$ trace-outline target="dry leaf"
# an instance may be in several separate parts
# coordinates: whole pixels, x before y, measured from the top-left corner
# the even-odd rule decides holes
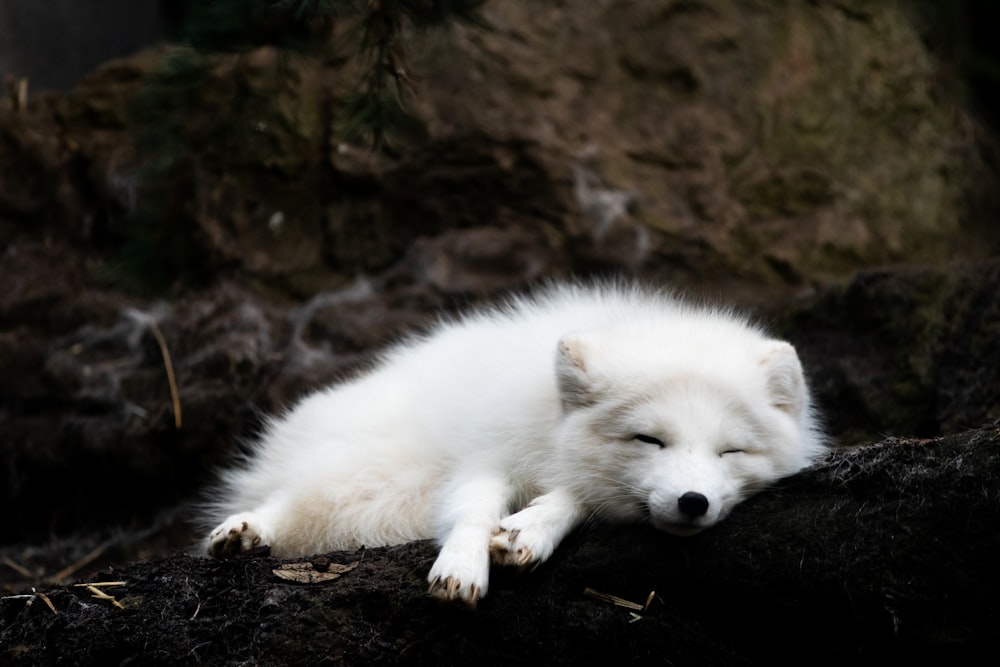
[[[343,574],[352,570],[358,566],[359,560],[346,565],[331,563],[323,569],[318,568],[311,562],[287,563],[273,570],[273,574],[285,580],[301,583],[310,584],[321,583],[339,578]]]

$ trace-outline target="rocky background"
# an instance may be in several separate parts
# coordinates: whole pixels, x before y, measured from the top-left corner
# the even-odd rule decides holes
[[[246,660],[299,665],[319,657],[259,632],[264,615],[288,629],[305,607],[347,610],[322,622],[329,661],[425,661],[444,655],[450,640],[407,617],[469,633],[452,655],[456,663],[489,645],[493,656],[557,665],[593,653],[593,634],[609,638],[601,655],[642,661],[763,662],[778,623],[796,615],[796,603],[821,615],[811,637],[851,636],[838,655],[852,658],[974,651],[997,626],[996,539],[984,528],[999,511],[996,443],[1000,404],[1000,237],[996,143],[987,87],[947,19],[978,17],[964,3],[953,14],[934,3],[673,1],[536,3],[504,0],[484,4],[484,23],[413,36],[409,61],[417,75],[412,125],[391,152],[374,151],[344,134],[344,102],[356,81],[354,66],[339,54],[310,55],[265,46],[211,59],[211,68],[193,71],[188,49],[165,45],[102,66],[67,94],[30,94],[11,78],[0,119],[0,594],[50,590],[55,615],[37,597],[2,600],[0,655],[25,665],[72,659],[43,636],[89,644],[79,661],[185,662]],[[164,556],[191,543],[186,509],[269,413],[362,366],[378,347],[431,323],[436,315],[551,279],[610,275],[639,279],[747,309],[797,345],[838,450],[822,469],[753,504],[728,528],[683,544],[639,531],[576,539],[538,579],[490,596],[480,617],[453,616],[423,600],[420,582],[434,550],[429,544],[367,553],[356,588],[276,588],[266,557],[220,566],[178,555],[126,568],[137,598],[159,601],[127,611],[56,586],[127,563]],[[581,603],[578,587],[596,574],[616,595],[672,582],[680,587],[669,609],[630,624],[627,610]],[[196,626],[152,629],[157,612],[175,603]],[[380,641],[329,638],[362,622]],[[248,592],[213,609],[200,604],[230,587]],[[184,635],[184,652],[171,654],[163,638]],[[144,643],[120,639],[139,624],[147,628]],[[813,565],[812,579],[794,572],[800,555]],[[233,629],[222,644],[212,633],[225,618]],[[787,514],[788,499],[802,500],[801,513]],[[578,631],[537,634],[553,624]],[[968,545],[957,556],[944,542]]]

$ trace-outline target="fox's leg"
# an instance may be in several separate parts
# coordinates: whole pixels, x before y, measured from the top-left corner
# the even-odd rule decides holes
[[[429,592],[436,597],[447,600],[461,600],[472,607],[487,592],[490,565],[489,542],[507,508],[511,492],[510,486],[505,480],[492,476],[471,476],[452,484],[440,498],[439,534],[442,538],[440,552],[428,576]]]
[[[525,508],[501,520],[497,531],[489,542],[491,561],[501,565],[514,565],[520,567],[539,564],[548,559],[565,536],[584,518],[583,509],[569,492],[557,490],[536,498]]]

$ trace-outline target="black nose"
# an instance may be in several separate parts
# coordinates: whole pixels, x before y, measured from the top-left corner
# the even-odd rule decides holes
[[[696,492],[687,492],[678,498],[678,506],[680,511],[684,514],[692,518],[704,515],[709,507],[709,501],[704,495]]]

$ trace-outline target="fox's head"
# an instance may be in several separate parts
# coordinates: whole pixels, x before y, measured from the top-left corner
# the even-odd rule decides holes
[[[811,464],[824,450],[821,437],[813,425],[809,395],[797,353],[789,343],[765,338],[747,325],[709,320],[684,332],[684,357],[672,352],[671,343],[677,332],[658,337],[642,330],[588,332],[565,335],[558,345],[556,372],[565,417],[557,438],[563,466],[576,477],[567,481],[595,514],[617,520],[649,519],[655,527],[677,535],[692,535],[718,522],[740,501],[770,484]]]

